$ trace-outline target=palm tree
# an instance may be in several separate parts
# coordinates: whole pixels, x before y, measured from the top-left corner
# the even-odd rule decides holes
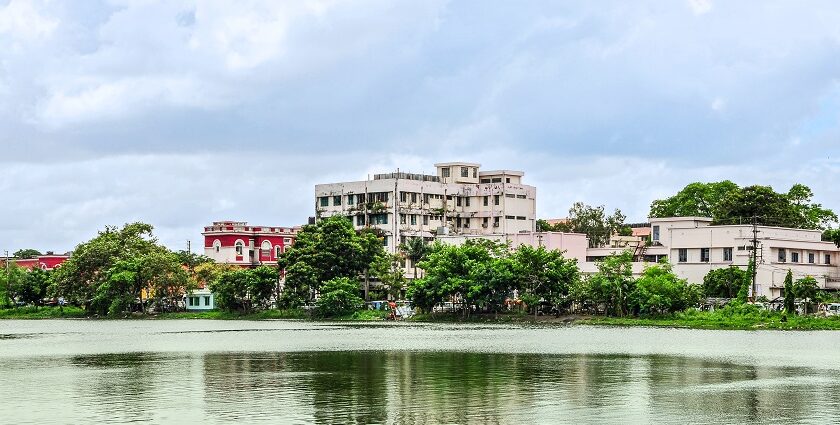
[[[417,263],[426,257],[428,250],[428,246],[422,237],[416,237],[408,239],[407,243],[401,244],[399,248],[409,260],[411,260],[413,268],[413,277],[417,279]]]

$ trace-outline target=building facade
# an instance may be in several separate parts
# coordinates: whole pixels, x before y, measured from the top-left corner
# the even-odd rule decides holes
[[[651,218],[651,250],[664,253],[678,275],[692,283],[702,283],[705,275],[711,270],[732,265],[747,269],[753,250],[753,239],[755,239],[756,273],[755,297],[763,296],[772,299],[783,295],[783,283],[788,270],[792,272],[795,279],[810,276],[816,279],[821,289],[840,290],[840,268],[838,264],[840,249],[834,243],[821,240],[822,231],[765,226],[739,225],[711,225],[712,219],[701,217]]]
[[[49,253],[40,255],[33,258],[25,259],[20,259],[12,257],[8,257],[8,261],[13,262],[18,266],[27,269],[39,268],[45,270],[52,270],[58,267],[69,258],[69,254],[54,254]],[[2,262],[5,264],[7,258],[2,258]]]
[[[263,226],[250,226],[247,222],[227,221],[218,221],[209,226],[204,227],[204,252],[206,256],[217,262],[238,265],[244,267],[253,267],[263,264],[274,264],[285,249],[293,244],[299,227]]]
[[[383,237],[383,243],[389,252],[397,252],[398,246],[409,238],[421,237],[427,240],[446,235],[499,235],[536,231],[536,188],[522,183],[523,172],[510,170],[480,171],[480,164],[462,162],[436,163],[436,175],[401,173],[376,174],[372,180],[323,184],[315,185],[316,217],[343,216],[350,218],[357,229],[368,227],[379,230]]]

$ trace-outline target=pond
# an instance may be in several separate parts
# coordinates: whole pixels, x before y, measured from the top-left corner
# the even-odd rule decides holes
[[[840,332],[719,331],[575,326],[442,325],[434,324],[349,324],[279,321],[136,320],[132,321],[56,320],[0,322],[0,423],[234,423],[569,423],[835,423],[840,412]]]

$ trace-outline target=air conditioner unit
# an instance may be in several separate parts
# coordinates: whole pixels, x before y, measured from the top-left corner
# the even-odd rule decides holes
[[[493,227],[499,227],[500,225],[500,223],[498,222],[494,222],[493,225]]]
[[[488,228],[488,224],[486,223],[482,223],[482,228]]]

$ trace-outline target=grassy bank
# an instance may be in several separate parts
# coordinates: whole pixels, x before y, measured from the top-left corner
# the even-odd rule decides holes
[[[86,313],[83,309],[71,306],[59,307],[39,307],[28,306],[15,308],[0,309],[0,319],[47,319],[70,318],[81,318],[86,317]]]
[[[688,311],[671,315],[654,317],[621,318],[613,317],[590,317],[576,322],[585,324],[611,326],[646,326],[688,328],[695,329],[709,329],[758,330],[765,329],[788,330],[840,330],[840,316],[828,317],[786,315],[774,312],[744,312],[730,311],[725,309],[713,312]]]
[[[144,315],[137,313],[129,315],[110,317],[91,317],[81,308],[68,306],[61,309],[57,307],[25,307],[5,309],[0,309],[0,319],[52,319],[71,318],[116,319],[165,320],[196,319],[223,320],[256,320],[289,319],[325,320],[338,321],[365,321],[384,320],[388,313],[380,311],[362,310],[343,316],[325,319],[310,316],[309,312],[301,309],[271,310],[265,310],[251,313],[229,312],[215,310],[198,312],[181,312],[161,313]]]

